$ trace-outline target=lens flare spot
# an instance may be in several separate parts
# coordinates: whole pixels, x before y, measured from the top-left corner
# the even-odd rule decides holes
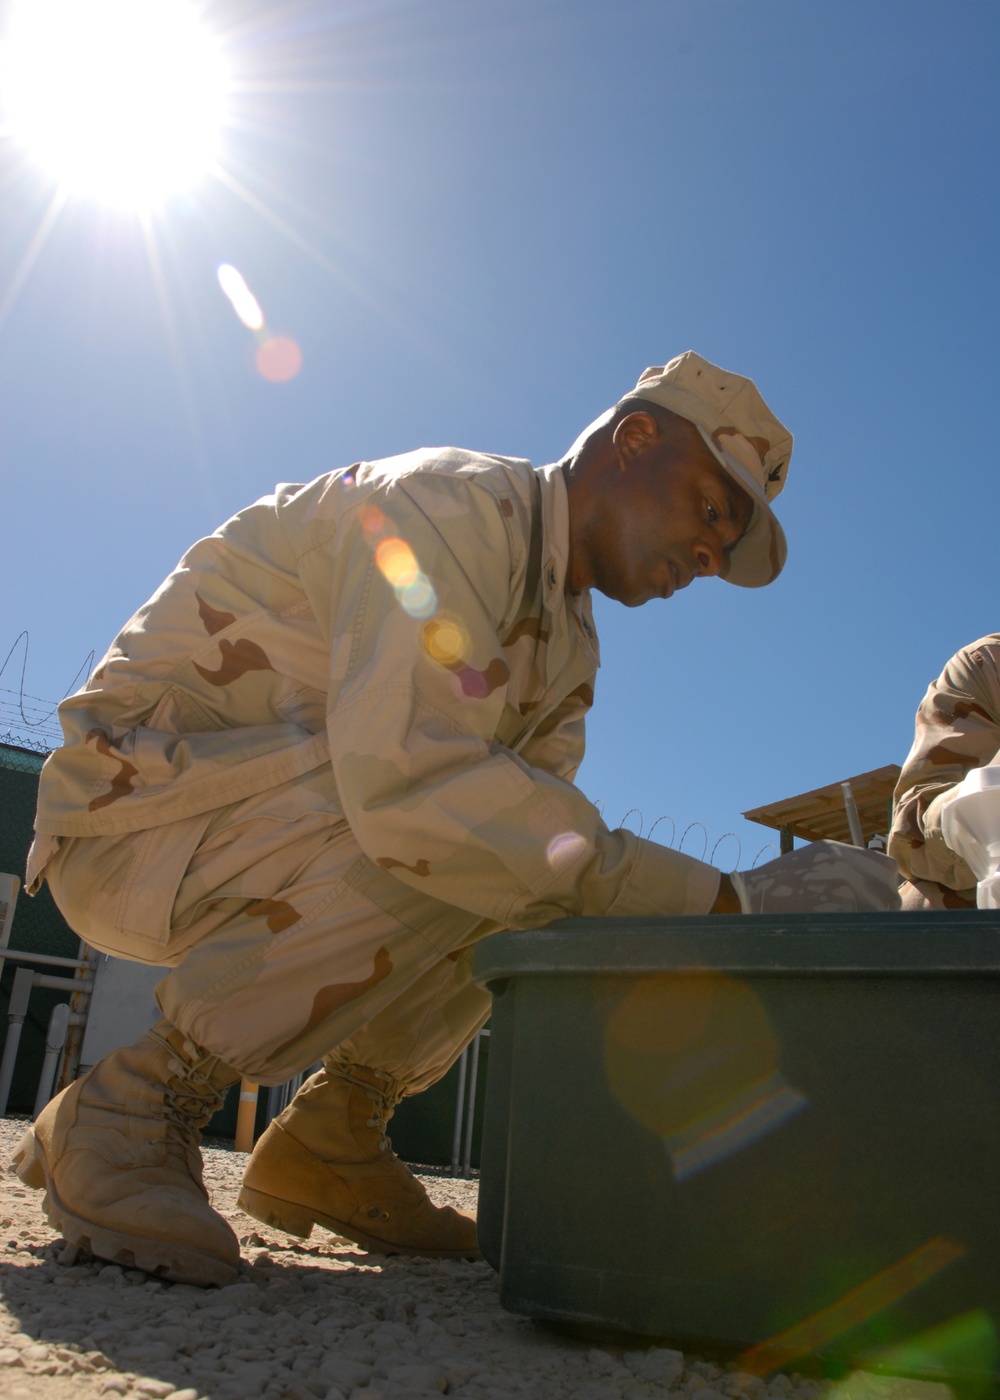
[[[466,630],[459,620],[448,616],[442,616],[424,627],[422,635],[424,647],[430,657],[442,665],[452,669],[463,662],[469,646],[469,638]]]
[[[728,1158],[782,1125],[808,1105],[805,1097],[785,1080],[778,1065],[778,1044],[764,1008],[748,983],[706,970],[703,975],[678,978],[669,974],[650,975],[630,985],[608,1016],[604,1034],[607,1081],[619,1102],[632,1116],[661,1137],[678,1182]]]
[[[879,1371],[904,1376],[929,1374],[991,1377],[996,1373],[1000,1350],[995,1322],[984,1309],[976,1309],[951,1318],[945,1322],[876,1353],[874,1359]],[[848,1385],[829,1391],[828,1400],[849,1400]],[[941,1394],[951,1400],[951,1391],[942,1385]],[[981,1393],[984,1397],[993,1390],[984,1386]],[[928,1390],[927,1400],[936,1400]],[[882,1400],[874,1393],[870,1400]]]
[[[565,832],[559,834],[550,841],[547,848],[547,858],[550,865],[557,870],[561,869],[577,858],[587,848],[587,840],[577,832]]]
[[[878,1315],[967,1253],[965,1247],[939,1235],[856,1286],[829,1306],[811,1315],[791,1328],[750,1348],[739,1356],[739,1368],[752,1374],[763,1376],[827,1345],[836,1338]]]
[[[256,368],[263,378],[272,383],[285,383],[295,378],[302,366],[302,353],[297,343],[288,336],[271,336],[262,342],[257,351],[256,358]]]
[[[264,317],[261,307],[247,285],[245,280],[235,267],[225,263],[218,266],[217,275],[221,289],[230,302],[238,318],[248,329],[256,331],[264,327]]]
[[[384,514],[376,505],[366,504],[360,511],[360,520],[363,531],[369,539],[380,534],[386,526],[386,518]]]
[[[377,566],[395,591],[398,600],[405,611],[413,618],[429,618],[437,609],[437,597],[432,585],[425,575],[421,572],[415,556],[406,542],[397,537],[393,536],[379,542],[374,549]],[[372,508],[380,518],[384,523],[384,518],[377,508]],[[374,532],[366,529],[370,539]]]
[[[681,1182],[737,1153],[771,1132],[807,1106],[808,1099],[788,1083],[779,1071],[733,1095],[722,1109],[705,1115],[702,1119],[663,1139],[676,1182]]]
[[[437,606],[437,599],[435,591],[427,578],[421,574],[414,582],[399,590],[400,601],[404,609],[410,616],[418,619],[432,616]]]
[[[419,567],[410,547],[396,536],[380,542],[376,549],[376,563],[383,574],[392,586],[397,589],[403,589],[415,583],[419,575]]]

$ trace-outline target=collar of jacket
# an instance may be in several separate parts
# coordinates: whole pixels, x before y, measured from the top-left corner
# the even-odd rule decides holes
[[[553,615],[566,608],[576,617],[587,646],[592,653],[595,665],[600,666],[599,645],[592,612],[590,589],[570,594],[565,589],[569,558],[569,518],[568,495],[564,476],[560,464],[550,464],[536,469],[541,483],[543,538],[542,585],[545,608]]]
[[[542,581],[544,602],[550,612],[558,611],[563,604],[569,555],[569,522],[568,495],[561,467],[557,464],[550,464],[537,469],[541,484],[543,539]]]

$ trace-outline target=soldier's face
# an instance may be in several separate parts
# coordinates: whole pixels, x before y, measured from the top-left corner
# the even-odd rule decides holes
[[[622,457],[612,489],[607,492],[602,510],[591,530],[589,543],[594,587],[627,606],[638,606],[654,598],[668,598],[697,578],[719,575],[729,553],[747,528],[753,512],[752,499],[717,462],[694,427],[691,431],[679,442],[654,439],[642,450]]]

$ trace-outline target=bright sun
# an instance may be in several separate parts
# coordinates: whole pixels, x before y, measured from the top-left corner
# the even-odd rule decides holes
[[[190,189],[219,157],[228,76],[219,45],[200,20],[198,9],[190,0],[15,0],[2,57],[2,76],[9,131],[62,188],[124,207],[147,209],[175,193]]]

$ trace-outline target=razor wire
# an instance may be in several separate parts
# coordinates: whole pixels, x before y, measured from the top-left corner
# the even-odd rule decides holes
[[[700,828],[703,835],[703,844],[701,854],[695,858],[705,861],[709,842],[709,833],[704,823],[698,820],[691,821],[685,827],[675,847],[678,825],[671,814],[661,814],[650,827],[645,839],[651,840],[656,829],[662,822],[669,822],[671,827],[670,838],[658,842],[665,847],[682,851],[688,834],[695,828]],[[707,864],[716,865],[716,853],[727,839],[736,843],[735,863],[716,866],[726,873],[731,873],[740,867],[742,856],[742,842],[734,831],[727,831],[717,838],[707,856]],[[626,823],[632,815],[638,816],[639,828],[635,835],[643,837],[644,817],[641,808],[633,807],[626,812],[615,828],[628,830]],[[754,868],[766,852],[770,852],[773,859],[779,854],[773,843],[766,843],[756,854],[750,868]],[[603,818],[604,800],[599,799],[599,809]]]
[[[15,639],[0,667],[1,677],[23,641],[19,682],[17,690],[0,686],[0,744],[8,750],[10,767],[14,751],[21,750],[26,763],[33,766],[36,754],[43,757],[62,743],[62,733],[56,715],[59,703],[29,693],[25,688],[30,637],[24,628]],[[678,825],[672,815],[664,812],[650,825],[646,840],[650,838],[661,823],[670,822],[670,838],[659,842],[668,848],[682,851],[689,833],[700,827],[703,837],[702,851],[698,859],[705,860],[709,842],[709,831],[703,822],[697,820],[687,823],[677,842]],[[735,832],[726,831],[716,840],[706,861],[715,866],[717,851],[729,839],[736,843],[736,857],[734,865],[723,867],[727,873],[738,868],[742,855],[741,841]],[[625,814],[616,828],[630,830],[625,824],[634,816],[639,826],[632,834],[642,838],[645,820],[642,808],[632,807]],[[92,650],[77,671],[65,693],[72,694],[82,676],[89,675],[95,654]],[[756,854],[750,868],[754,868],[767,851],[773,859],[778,853],[773,843],[766,843]],[[598,798],[593,803],[603,819],[605,808],[604,798]]]
[[[22,629],[11,646],[0,668],[1,677],[23,641],[18,688],[0,687],[0,741],[38,751],[49,751],[61,743],[62,737],[58,721],[54,719],[60,702],[48,700],[30,693],[25,689],[30,639],[27,629]],[[63,698],[74,692],[82,677],[88,676],[96,654],[91,650],[68,686]]]

